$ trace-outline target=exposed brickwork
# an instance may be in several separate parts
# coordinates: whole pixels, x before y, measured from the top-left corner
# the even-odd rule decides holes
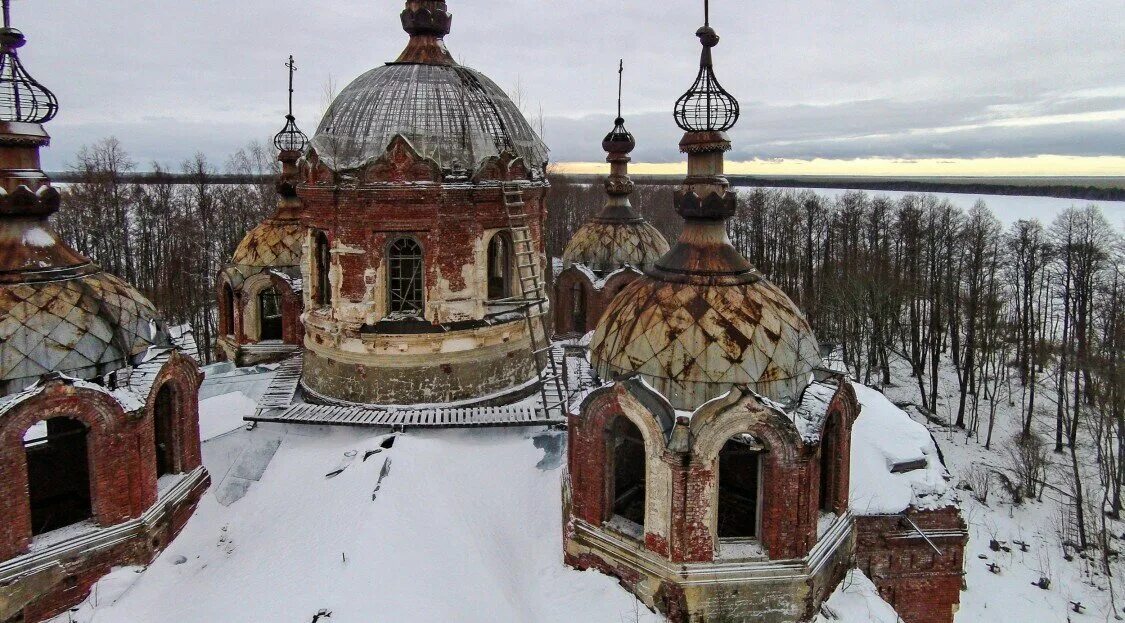
[[[187,473],[201,466],[198,414],[198,391],[203,377],[194,361],[179,353],[173,353],[157,374],[143,408],[127,413],[116,399],[99,389],[79,387],[61,379],[49,381],[40,392],[18,403],[0,417],[0,561],[26,554],[32,545],[31,507],[29,502],[28,467],[23,441],[26,431],[38,422],[61,416],[79,421],[87,427],[86,442],[93,521],[104,528],[139,517],[157,502],[157,463],[154,419],[162,390],[172,394],[165,414],[170,423],[167,441],[171,447],[171,472]],[[57,577],[28,579],[31,595],[39,595],[24,611],[24,620],[30,623],[54,615],[84,598],[92,584],[112,567],[125,564],[146,564],[185,524],[206,487],[205,481],[186,501],[171,511],[159,525],[104,552],[63,560],[64,574]]]
[[[719,452],[730,437],[747,432],[762,444],[759,541],[771,562],[805,559],[817,544],[817,525],[822,511],[847,512],[850,471],[851,432],[860,408],[850,384],[841,380],[822,417],[811,424],[821,437],[799,435],[790,417],[760,404],[748,393],[710,403],[688,418],[671,411],[651,390],[633,379],[594,391],[583,403],[581,413],[570,418],[568,451],[566,559],[573,566],[598,569],[617,578],[647,604],[676,621],[797,621],[810,616],[839,582],[854,557],[872,578],[887,601],[896,606],[907,623],[952,623],[952,614],[959,599],[961,559],[965,542],[964,527],[956,508],[911,515],[944,552],[937,560],[923,539],[899,526],[899,518],[860,518],[858,531],[845,533],[827,565],[803,578],[738,580],[699,584],[677,584],[675,569],[681,563],[724,565],[716,556],[716,510]],[[647,462],[645,532],[643,541],[632,541],[604,524],[612,510],[608,432],[618,416],[634,421],[645,440]],[[668,561],[672,578],[659,575],[638,561],[645,550]],[[590,537],[591,532],[619,545],[609,547]]]
[[[553,291],[553,301],[555,329],[559,333],[585,333],[595,329],[607,306],[622,289],[640,277],[641,273],[634,270],[623,270],[612,275],[603,283],[591,282],[589,273],[578,268],[572,267],[563,271],[556,280]],[[579,295],[583,299],[579,302],[584,304],[585,327],[576,327],[575,300]],[[582,294],[578,295],[575,290],[576,286],[581,288]]]
[[[952,623],[962,587],[964,549],[967,539],[965,523],[956,507],[927,511],[909,510],[908,515],[927,535],[940,551],[940,555],[906,522],[898,517],[857,517],[857,565],[877,586],[882,597],[897,610],[905,623]]]

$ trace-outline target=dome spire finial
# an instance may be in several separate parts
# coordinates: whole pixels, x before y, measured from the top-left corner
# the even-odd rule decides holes
[[[287,123],[283,128],[274,138],[274,145],[281,153],[281,158],[291,157],[295,161],[308,145],[308,138],[296,125],[293,113],[294,74],[297,69],[294,58],[291,54],[286,65],[288,72],[289,85],[288,90],[288,113],[286,117]]]
[[[446,48],[443,38],[451,32],[452,18],[445,0],[406,0],[406,6],[400,16],[404,30],[410,35],[410,41],[396,62],[401,63],[457,65]]]
[[[2,5],[4,25],[0,32],[0,121],[44,124],[54,118],[58,110],[57,98],[52,92],[33,78],[23,66],[18,57],[17,49],[26,44],[26,39],[22,33],[11,26],[10,0],[3,0]]]
[[[674,114],[678,126],[686,132],[724,132],[730,129],[737,123],[740,113],[739,102],[722,87],[714,73],[712,49],[719,44],[720,38],[710,24],[709,0],[704,0],[705,16],[705,25],[696,32],[703,47],[701,54],[700,69],[694,84],[676,103]]]

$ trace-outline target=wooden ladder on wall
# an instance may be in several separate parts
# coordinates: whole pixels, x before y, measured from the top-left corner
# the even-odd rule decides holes
[[[551,346],[544,318],[548,310],[546,284],[542,276],[538,251],[532,237],[529,225],[530,216],[527,212],[521,187],[514,182],[501,182],[501,188],[514,250],[515,266],[515,280],[529,334],[533,358],[539,377],[539,386],[545,419],[565,420],[567,403],[566,379],[559,375],[559,367],[551,352]],[[538,319],[541,331],[537,333],[535,324]]]

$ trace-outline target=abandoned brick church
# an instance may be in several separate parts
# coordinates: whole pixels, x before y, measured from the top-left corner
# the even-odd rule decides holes
[[[808,621],[853,567],[861,569],[906,623],[952,623],[961,591],[966,529],[936,455],[908,464],[877,465],[875,476],[895,474],[899,489],[888,491],[866,469],[872,444],[855,427],[877,392],[848,382],[847,371],[830,363],[800,308],[732,247],[726,231],[737,201],[723,167],[741,109],[717,79],[712,55],[720,40],[709,20],[697,33],[703,48],[696,82],[674,105],[688,170],[671,206],[683,220],[683,234],[671,245],[631,205],[630,156],[637,144],[620,110],[602,145],[610,166],[604,207],[572,237],[557,265],[546,253],[549,150],[515,103],[490,78],[457,62],[445,45],[453,18],[444,0],[407,0],[400,20],[409,37],[401,56],[356,78],[331,103],[311,140],[299,130],[292,110],[294,60],[290,58],[290,113],[274,142],[280,163],[276,213],[249,232],[216,277],[217,355],[240,366],[281,361],[278,373],[253,422],[381,427],[397,430],[499,426],[550,426],[567,429],[559,564],[609,574],[647,606],[675,622],[736,621],[775,623]],[[54,95],[27,74],[16,55],[24,36],[5,22],[0,105],[0,622],[40,622],[79,602],[112,566],[149,563],[181,530],[211,481],[201,464],[198,364],[174,347],[152,304],[141,293],[66,246],[47,222],[60,200],[39,164],[39,149],[50,142],[43,126],[58,110]]]

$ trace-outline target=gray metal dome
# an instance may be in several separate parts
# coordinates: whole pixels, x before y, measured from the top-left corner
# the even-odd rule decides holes
[[[444,170],[459,167],[470,170],[486,158],[508,150],[523,158],[529,168],[542,167],[548,159],[548,150],[517,107],[499,86],[478,71],[452,64],[391,63],[371,70],[359,77],[343,90],[328,109],[311,143],[324,163],[338,171],[358,168],[383,154],[394,136],[402,133],[419,153],[437,161]]]

